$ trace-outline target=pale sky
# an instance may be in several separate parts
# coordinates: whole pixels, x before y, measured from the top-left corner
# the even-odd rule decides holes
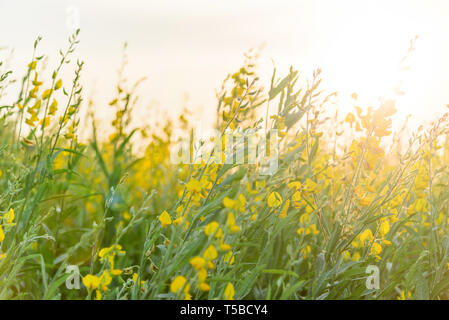
[[[149,78],[140,89],[141,97],[142,121],[151,121],[154,111],[148,112],[149,102],[159,101],[159,112],[175,115],[182,110],[185,92],[190,96],[189,104],[199,119],[210,119],[214,114],[216,105],[215,92],[226,75],[237,70],[243,61],[243,53],[249,49],[265,45],[259,61],[262,84],[269,86],[273,59],[278,69],[278,75],[284,75],[292,64],[306,78],[310,79],[313,68],[322,67],[325,87],[329,92],[338,91],[342,110],[350,110],[353,105],[348,95],[357,91],[363,104],[374,103],[379,95],[385,95],[396,81],[402,79],[406,95],[398,100],[399,115],[411,113],[416,121],[430,120],[444,112],[449,100],[449,91],[446,87],[449,82],[449,1],[445,0],[380,0],[374,1],[352,0],[245,1],[227,0],[152,1],[148,0],[108,1],[66,0],[0,0],[0,46],[7,46],[15,49],[12,65],[18,76],[22,74],[31,55],[33,42],[37,35],[43,36],[40,52],[56,59],[58,50],[65,47],[74,10],[78,12],[81,31],[81,43],[75,55],[85,61],[86,65],[83,75],[86,94],[94,90],[99,112],[104,111],[113,91],[123,43],[128,42],[128,78],[136,80],[144,75]],[[406,51],[410,39],[419,34],[415,52],[409,62],[410,70],[405,73],[396,72],[399,61]],[[57,62],[50,60],[51,66]]]

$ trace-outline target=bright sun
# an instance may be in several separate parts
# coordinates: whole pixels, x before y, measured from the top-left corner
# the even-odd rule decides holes
[[[386,11],[384,5],[359,6],[355,2],[347,2],[340,10],[344,11],[347,6],[355,6],[357,13],[347,15],[335,27],[330,44],[323,56],[323,68],[328,85],[339,92],[339,99],[344,108],[353,105],[350,97],[353,92],[357,93],[359,97],[358,103],[362,107],[375,106],[380,98],[390,98],[394,96],[397,88],[407,94],[411,92],[422,92],[426,95],[426,87],[432,85],[427,79],[432,78],[432,31],[429,23],[422,19],[418,20],[409,12],[403,13],[403,8],[398,4],[389,4]],[[407,53],[410,47],[410,42],[416,36],[420,36],[415,43],[416,49],[410,54],[405,62],[401,64],[401,60]],[[411,113],[415,107],[412,101],[405,101],[406,95],[400,99],[408,104],[407,110],[401,110],[405,114]]]

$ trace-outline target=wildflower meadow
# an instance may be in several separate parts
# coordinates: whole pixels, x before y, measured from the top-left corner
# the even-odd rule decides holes
[[[220,300],[397,299],[449,299],[449,192],[447,188],[449,177],[449,117],[444,113],[429,125],[407,130],[392,128],[392,120],[397,112],[394,97],[372,106],[359,105],[355,94],[353,112],[329,112],[335,94],[322,87],[321,69],[310,75],[299,74],[293,66],[287,74],[279,74],[274,68],[271,82],[261,83],[254,54],[246,54],[239,69],[232,71],[218,87],[213,136],[197,136],[188,110],[158,125],[137,128],[132,121],[137,115],[139,79],[119,78],[107,109],[114,116],[110,126],[112,133],[105,134],[102,121],[82,84],[84,64],[76,52],[82,33],[77,30],[61,48],[57,65],[45,65],[45,55],[40,48],[41,38],[30,44],[30,60],[21,70],[10,70],[6,60],[0,61],[0,299],[70,299],[83,300],[152,299]],[[14,97],[12,104],[5,96]]]

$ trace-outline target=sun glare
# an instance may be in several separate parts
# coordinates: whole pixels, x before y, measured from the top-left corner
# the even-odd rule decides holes
[[[391,11],[385,13],[385,6],[372,6],[360,8],[360,12],[356,10],[337,26],[328,48],[325,48],[322,66],[327,79],[327,84],[339,93],[339,99],[343,108],[351,104],[351,94],[356,92],[358,97],[358,104],[363,108],[377,105],[380,99],[393,98],[401,100],[400,94],[405,91],[414,92],[425,90],[427,80],[432,69],[428,67],[432,62],[432,48],[429,43],[433,34],[425,20],[417,21],[411,14],[402,14],[402,8],[398,5],[390,4]],[[415,49],[408,54],[411,47]],[[409,112],[413,111],[408,109],[403,111]],[[357,4],[350,2],[350,6]]]

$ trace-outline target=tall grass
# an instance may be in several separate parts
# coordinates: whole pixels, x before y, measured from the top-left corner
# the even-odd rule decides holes
[[[148,131],[132,127],[138,81],[131,85],[122,76],[108,108],[116,114],[112,124],[113,134],[106,136],[97,129],[97,115],[90,113],[91,137],[80,142],[79,131],[90,129],[80,124],[80,109],[84,107],[82,82],[83,62],[74,60],[74,51],[79,41],[75,32],[46,82],[37,38],[25,75],[20,79],[16,102],[10,104],[0,103],[0,299],[446,299],[449,288],[448,190],[448,114],[444,115],[426,129],[421,127],[408,137],[391,139],[391,119],[395,112],[394,100],[386,100],[375,108],[359,109],[342,117],[330,117],[326,109],[332,96],[321,89],[320,69],[306,85],[300,88],[298,72],[293,69],[281,79],[274,73],[268,91],[259,82],[253,54],[248,55],[241,69],[227,77],[218,96],[216,126],[221,140],[237,153],[243,142],[225,140],[228,130],[243,133],[257,130],[268,136],[278,130],[278,169],[273,175],[261,175],[260,164],[220,163],[224,156],[212,151],[195,164],[174,164],[169,154],[180,143],[172,128],[181,128],[187,138],[194,130],[184,114],[175,122],[169,121],[159,130]],[[65,282],[73,275],[65,271],[72,265],[79,266],[82,282],[80,289],[68,289]],[[0,95],[13,89],[11,80],[16,76],[1,64]],[[367,266],[379,267],[380,288],[367,287]],[[71,83],[62,83],[61,76],[67,64],[73,64],[75,72]],[[136,152],[135,140],[146,145],[143,153]],[[191,152],[195,154],[198,146],[192,145]]]

